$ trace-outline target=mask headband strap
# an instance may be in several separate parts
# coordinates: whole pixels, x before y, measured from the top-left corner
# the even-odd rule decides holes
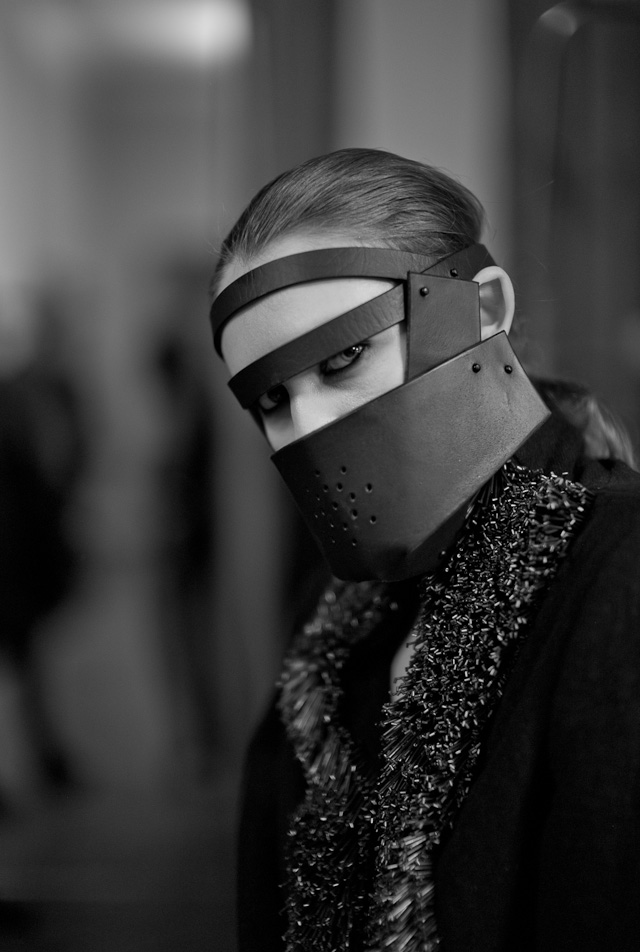
[[[495,263],[483,245],[475,244],[433,263],[429,257],[391,249],[354,247],[320,249],[280,258],[247,272],[222,291],[212,304],[210,315],[215,349],[221,356],[220,339],[224,325],[242,307],[274,291],[293,285],[321,279],[352,277],[373,277],[382,279],[406,281],[408,272],[428,272],[434,275],[460,278],[468,280],[481,268]]]
[[[357,342],[368,339],[405,319],[404,306],[404,287],[399,285],[352,310],[344,313],[280,347],[248,365],[229,380],[229,387],[244,408],[251,407],[265,392],[296,374],[338,353]]]

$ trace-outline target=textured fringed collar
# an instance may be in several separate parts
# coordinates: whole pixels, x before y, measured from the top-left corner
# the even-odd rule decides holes
[[[443,571],[421,581],[421,608],[409,637],[413,644],[412,658],[393,699],[386,704],[382,717],[382,771],[377,778],[366,768],[359,750],[338,719],[342,670],[352,648],[398,609],[383,583],[336,583],[323,595],[314,620],[301,631],[286,659],[281,682],[280,709],[289,736],[306,776],[306,797],[291,822],[285,887],[289,927],[285,938],[287,951],[339,952],[366,949],[370,952],[430,952],[439,946],[434,909],[433,850],[451,824],[468,791],[478,759],[483,732],[503,690],[516,651],[537,600],[554,575],[583,516],[591,494],[582,486],[559,477],[534,473],[510,461],[476,503]]]

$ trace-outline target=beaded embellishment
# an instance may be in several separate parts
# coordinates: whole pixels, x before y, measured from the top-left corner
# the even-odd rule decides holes
[[[288,920],[286,951],[341,952],[364,949],[374,952],[434,952],[439,943],[434,911],[433,850],[454,818],[471,785],[485,727],[498,702],[537,597],[554,576],[590,500],[589,490],[564,478],[534,473],[510,460],[478,499],[443,570],[421,581],[421,608],[412,630],[413,654],[395,695],[384,707],[382,717],[382,769],[378,777],[371,775],[349,733],[339,724],[340,674],[354,643],[366,637],[396,609],[384,583],[335,583],[325,592],[314,618],[296,638],[286,659],[280,685],[280,708],[287,732],[306,777],[306,795],[291,822],[287,857],[288,881],[285,885]]]

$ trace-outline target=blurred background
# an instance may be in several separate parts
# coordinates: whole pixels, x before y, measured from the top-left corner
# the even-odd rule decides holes
[[[640,430],[640,4],[631,0],[551,3],[538,0],[0,0],[0,895],[0,945],[8,950],[233,950],[233,831],[242,748],[271,690],[292,621],[291,592],[316,558],[271,467],[262,439],[231,397],[207,328],[208,286],[220,241],[253,193],[275,174],[317,153],[352,145],[389,149],[443,168],[475,191],[488,211],[487,243],[515,279],[522,347],[530,370],[587,382],[622,419],[637,441]]]

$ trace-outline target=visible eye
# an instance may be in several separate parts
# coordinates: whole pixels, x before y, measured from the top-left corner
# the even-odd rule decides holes
[[[365,341],[350,346],[318,364],[321,376],[329,376],[336,375],[353,365],[362,355],[369,345]],[[279,384],[266,391],[257,401],[257,407],[263,415],[275,412],[289,403],[289,393],[285,385]]]
[[[362,342],[349,346],[342,351],[322,362],[321,366],[322,372],[326,375],[335,374],[348,367],[359,359],[366,347],[366,343]]]
[[[286,389],[283,385],[277,385],[269,390],[258,399],[257,404],[262,413],[268,413],[287,403],[290,398]]]

